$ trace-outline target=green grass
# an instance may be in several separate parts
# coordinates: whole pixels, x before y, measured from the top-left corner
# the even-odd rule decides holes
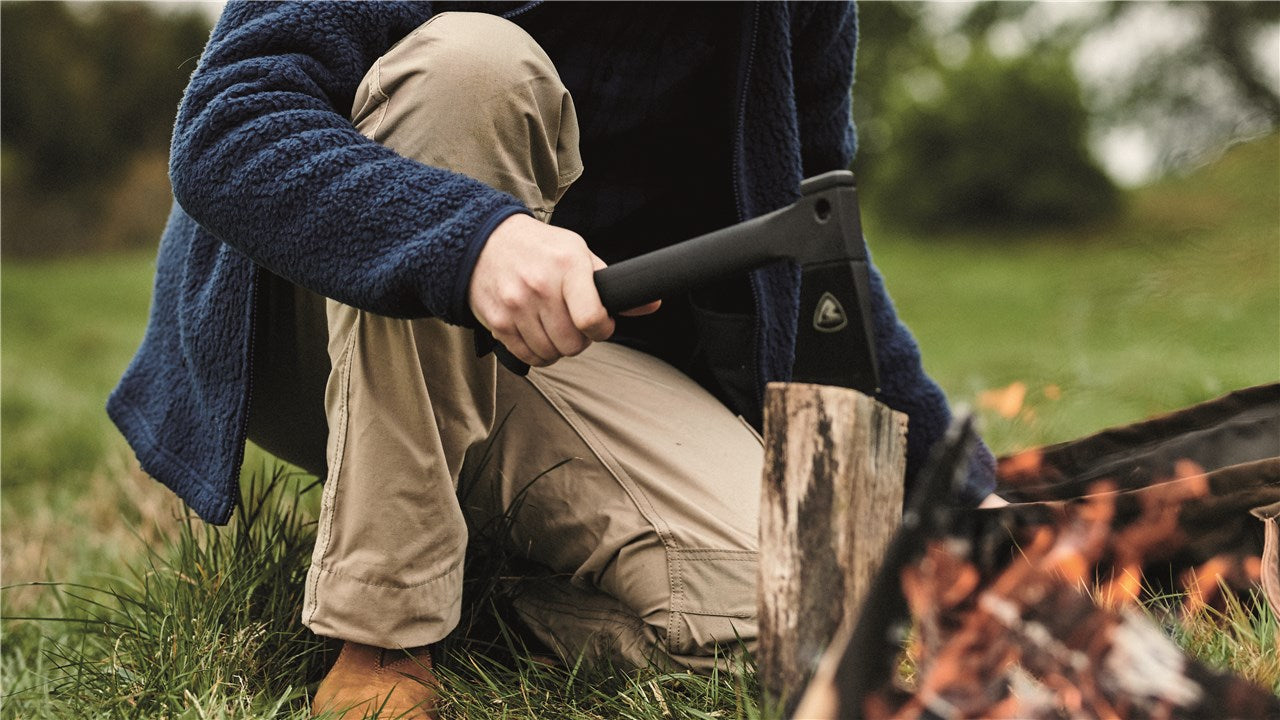
[[[976,404],[981,391],[1021,382],[1028,387],[1026,411],[1010,419],[983,410],[987,439],[998,452],[1062,440],[1206,400],[1233,389],[1280,379],[1280,136],[1235,148],[1214,164],[1191,175],[1134,192],[1125,217],[1107,226],[1077,232],[1051,232],[1028,237],[984,236],[905,237],[867,222],[872,251],[903,317],[919,338],[927,367],[954,401]],[[1043,388],[1058,388],[1060,400],[1049,399]]]
[[[58,603],[57,623],[12,622],[7,642],[30,647],[36,653],[4,653],[5,716],[40,718],[219,717],[272,717],[282,711],[306,709],[306,683],[323,668],[322,642],[305,631],[296,621],[315,527],[299,508],[304,483],[315,482],[277,472],[255,472],[247,489],[252,496],[225,531],[186,518],[173,539],[145,548],[121,574],[100,577],[90,584],[59,584],[48,588]]]
[[[0,463],[7,491],[29,484],[48,483],[93,472],[113,443],[114,434],[102,408],[108,395],[141,339],[149,303],[154,264],[149,255],[130,254],[48,262],[5,262],[0,269],[0,297],[3,309],[3,342],[0,346],[3,399],[0,412],[5,441]]]
[[[1203,606],[1177,621],[1166,621],[1165,626],[1175,641],[1195,658],[1212,667],[1229,667],[1239,674],[1280,695],[1280,650],[1276,649],[1280,641],[1280,620],[1268,610],[1260,592],[1256,591],[1252,597],[1241,598],[1229,592],[1224,592],[1224,608],[1220,610]]]
[[[147,315],[153,271],[152,255],[134,253],[42,262],[4,262],[0,269],[0,435],[0,480],[3,484],[0,499],[0,565],[5,583],[53,579],[79,582],[104,569],[114,569],[139,553],[139,540],[150,542],[171,529],[179,506],[137,470],[128,449],[103,411],[107,396],[141,340]],[[25,608],[40,595],[29,591],[10,591],[4,599],[7,609]]]
[[[62,583],[46,587],[58,605],[42,619],[10,615],[0,668],[6,678],[3,716],[27,718],[207,718],[308,717],[307,699],[333,656],[332,649],[297,623],[315,526],[306,501],[316,481],[275,466],[246,474],[246,499],[228,527],[220,530],[187,518],[174,538],[145,550],[122,575],[100,577],[92,584]],[[503,633],[507,652],[480,654],[465,640],[451,641],[446,656],[437,658],[437,672],[445,684],[441,707],[447,717],[464,718],[665,718],[757,718],[750,672],[707,677],[681,672],[622,673],[580,665],[557,668],[534,660],[510,633]]]
[[[297,602],[314,532],[315,490],[298,498],[298,483],[252,455],[247,482],[277,481],[252,523],[243,518],[222,532],[188,520],[168,493],[140,473],[101,409],[105,398],[142,335],[151,286],[151,256],[121,255],[49,262],[9,262],[0,269],[3,339],[0,345],[0,477],[0,569],[3,573],[0,718],[203,718],[306,717],[306,698],[327,658],[323,647],[297,624]],[[1214,397],[1231,389],[1280,379],[1280,135],[1234,149],[1208,168],[1134,192],[1123,217],[1104,227],[1035,235],[910,237],[878,225],[866,207],[873,251],[903,316],[921,341],[927,367],[955,401],[981,405],[982,392],[1021,382],[1028,388],[1025,403],[1007,417],[980,407],[988,440],[997,452],[1075,437]],[[442,665],[449,717],[666,717],[754,718],[761,715],[749,668],[743,679],[654,672],[633,676],[600,669],[546,667],[511,647],[514,660],[502,664],[460,646]],[[1280,691],[1275,618],[1229,607],[1227,615],[1169,627],[1179,640],[1213,665],[1231,667]]]

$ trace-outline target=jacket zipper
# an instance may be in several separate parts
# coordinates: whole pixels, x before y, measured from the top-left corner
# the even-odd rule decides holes
[[[521,6],[502,15],[504,19],[510,20],[528,12],[543,4],[544,0],[534,0]]]
[[[749,38],[746,44],[747,52],[743,66],[744,70],[738,87],[736,124],[735,128],[732,176],[736,208],[739,222],[747,220],[740,178],[741,165],[740,158],[745,154],[744,141],[744,130],[746,110],[747,94],[754,58],[759,16],[758,6],[754,2],[751,6],[752,19]]]
[[[752,72],[758,32],[759,16],[759,4],[754,2],[751,6],[751,16],[750,35],[746,44],[747,52],[743,67],[742,79],[738,88],[736,125],[734,135],[734,144],[731,170],[736,209],[739,223],[747,219],[741,181],[742,159],[745,154],[745,144],[744,131],[746,111],[747,92]],[[755,354],[755,364],[756,376],[752,386],[757,408],[763,408],[762,375],[762,356],[760,324],[762,320],[761,294],[754,271],[749,278],[756,320],[752,330],[752,347]]]

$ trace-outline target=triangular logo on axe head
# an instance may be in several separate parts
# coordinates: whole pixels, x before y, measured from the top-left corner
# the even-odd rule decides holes
[[[829,292],[824,292],[819,299],[813,317],[813,328],[820,332],[831,333],[838,332],[844,329],[848,323],[847,315],[842,305],[836,297]]]

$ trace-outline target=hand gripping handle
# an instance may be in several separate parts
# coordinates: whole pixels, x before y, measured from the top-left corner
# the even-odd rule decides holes
[[[594,281],[603,306],[612,315],[694,288],[710,279],[756,268],[782,258],[770,249],[765,228],[775,213],[741,223],[611,265],[594,272]],[[528,366],[509,352],[505,347],[500,345],[494,350],[500,362],[511,371],[522,376],[528,373]]]
[[[834,171],[805,180],[801,186],[801,198],[793,204],[761,216],[603,268],[593,275],[603,306],[612,315],[695,288],[713,278],[752,270],[781,260],[793,260],[807,267],[819,263],[831,268],[835,262],[865,266],[867,257],[861,234],[853,176],[847,171]],[[500,345],[496,352],[503,365],[517,374],[526,374],[529,368]],[[846,291],[864,296],[865,268],[856,280],[840,283],[849,286]],[[870,317],[852,318],[859,333],[865,328],[869,331]],[[868,312],[868,303],[846,302],[859,316]],[[855,383],[874,391],[874,362],[872,358],[869,381]]]

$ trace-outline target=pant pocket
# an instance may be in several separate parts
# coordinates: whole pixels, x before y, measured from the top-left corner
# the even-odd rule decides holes
[[[698,338],[693,360],[695,376],[700,375],[713,386],[708,389],[729,408],[752,424],[759,426],[761,409],[756,401],[758,377],[754,343],[755,316],[749,313],[720,311],[701,306],[696,297],[691,296],[691,308]]]
[[[667,643],[669,652],[676,656],[706,656],[717,652],[717,645],[725,648],[720,654],[727,652],[740,642],[752,647],[757,634],[756,593],[758,553],[750,550],[726,550],[710,548],[685,548],[668,550],[672,586],[671,611],[668,620]]]

